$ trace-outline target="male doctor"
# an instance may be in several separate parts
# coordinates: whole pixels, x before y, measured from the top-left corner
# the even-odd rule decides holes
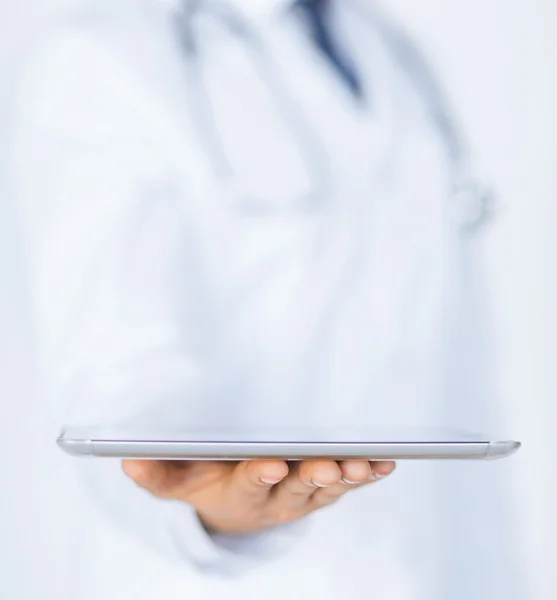
[[[178,0],[172,5],[151,0],[111,0],[72,14],[39,38],[20,73],[11,168],[27,239],[38,343],[52,400],[67,405],[68,423],[109,424],[146,411],[162,424],[322,425],[451,426],[484,430],[493,424],[482,323],[482,299],[473,240],[484,216],[484,198],[463,187],[461,150],[438,89],[403,34],[366,0]],[[493,465],[413,463],[392,474],[394,463],[310,461],[294,466],[281,461],[175,464],[90,460],[77,465],[92,497],[132,534],[207,583],[196,598],[297,597],[303,588],[315,597],[396,600],[469,600],[473,598],[519,599],[502,488]],[[211,583],[230,574],[235,577],[220,589]]]

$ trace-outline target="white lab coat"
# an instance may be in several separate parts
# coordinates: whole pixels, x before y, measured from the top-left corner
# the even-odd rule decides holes
[[[126,1],[98,5],[45,33],[21,69],[16,106],[11,171],[26,238],[38,344],[51,402],[64,405],[69,423],[108,423],[156,405],[161,422],[326,424],[444,425],[485,430],[493,427],[481,325],[482,300],[472,239],[450,218],[451,166],[445,141],[429,118],[426,103],[397,65],[381,37],[372,12],[362,20],[359,1],[353,0],[336,5],[337,31],[350,45],[371,100],[370,111],[358,106],[311,47],[297,20],[230,1],[227,6],[246,9],[242,19],[257,36],[251,42],[232,33],[214,12],[201,10],[192,23],[198,46],[198,60],[188,59],[178,43],[171,9],[158,3]],[[145,566],[132,586],[124,568],[109,588],[120,598],[178,597],[197,583],[195,598],[311,596],[416,600],[521,597],[509,570],[512,565],[498,463],[478,465],[403,464],[391,480],[353,494],[308,520],[261,535],[209,537],[188,506],[154,499],[123,478],[117,461],[82,461],[76,464],[91,496],[120,525],[122,538],[135,535],[146,542],[145,551],[168,559],[166,589]],[[96,596],[93,585],[80,597]]]

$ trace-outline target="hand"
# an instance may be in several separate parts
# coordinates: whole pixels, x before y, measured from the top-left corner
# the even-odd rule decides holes
[[[350,460],[339,462],[328,460],[313,460],[294,463],[277,460],[257,460],[240,462],[218,461],[169,461],[125,460],[123,466],[124,472],[137,484],[159,498],[183,501],[193,506],[207,529],[214,531],[236,533],[260,531],[287,522],[296,520],[337,500],[348,491],[378,480],[390,474],[395,468],[395,462],[371,462],[360,460]]]

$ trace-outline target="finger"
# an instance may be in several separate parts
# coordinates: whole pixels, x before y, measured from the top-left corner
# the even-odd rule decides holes
[[[354,488],[359,487],[367,483],[371,482],[373,473],[370,463],[364,460],[347,460],[339,463],[339,467],[341,472],[341,477],[340,481],[332,485],[318,489],[314,493],[311,498],[309,504],[312,510],[331,504],[337,500],[348,491]]]
[[[231,476],[229,484],[229,489],[235,496],[248,498],[252,501],[262,501],[267,499],[272,488],[283,480],[289,474],[289,467],[285,461],[277,460],[254,460],[250,461],[244,461],[238,464]]]
[[[372,473],[371,477],[372,481],[376,481],[384,478],[391,474],[396,468],[396,463],[393,461],[371,461],[370,466]]]
[[[331,504],[336,501],[343,495],[350,490],[379,480],[389,475],[395,468],[395,463],[391,461],[387,461],[383,462],[379,461],[367,463],[366,461],[343,461],[340,465],[343,475],[341,481],[334,485],[316,490],[311,499],[310,504],[312,510]]]
[[[339,481],[342,474],[339,466],[335,461],[317,460],[312,461],[306,461],[296,464],[287,478],[279,485],[273,495],[273,502],[276,507],[282,509],[299,510],[307,504],[316,489],[333,485]]]
[[[369,480],[372,474],[371,464],[365,460],[347,460],[339,463],[342,474],[341,480],[344,484],[353,485],[362,484]]]

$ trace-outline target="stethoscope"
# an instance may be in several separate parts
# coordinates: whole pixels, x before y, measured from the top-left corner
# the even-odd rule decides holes
[[[187,0],[182,2],[175,21],[179,39],[190,58],[188,62],[192,77],[196,79],[195,91],[191,96],[194,126],[201,144],[217,177],[229,183],[234,182],[234,170],[220,138],[211,107],[211,99],[203,85],[199,73],[195,73],[197,48],[192,23],[201,7],[220,22],[231,34],[237,36],[247,45],[250,56],[261,80],[269,90],[278,117],[302,149],[306,168],[313,183],[312,192],[292,203],[286,210],[307,213],[317,210],[327,201],[330,184],[328,175],[330,171],[329,159],[317,135],[311,128],[308,119],[280,77],[277,70],[268,69],[271,59],[266,52],[265,44],[239,11],[222,0]],[[493,216],[495,202],[492,190],[475,177],[462,136],[448,110],[448,104],[438,83],[417,48],[379,13],[370,14],[370,7],[361,5],[357,0],[352,0],[352,5],[364,20],[373,20],[394,58],[422,99],[447,151],[451,173],[452,191],[448,208],[453,221],[463,233],[474,233]],[[255,197],[247,191],[239,190],[235,196],[238,206],[246,210],[266,213],[285,209],[284,205],[274,206],[272,200]]]

